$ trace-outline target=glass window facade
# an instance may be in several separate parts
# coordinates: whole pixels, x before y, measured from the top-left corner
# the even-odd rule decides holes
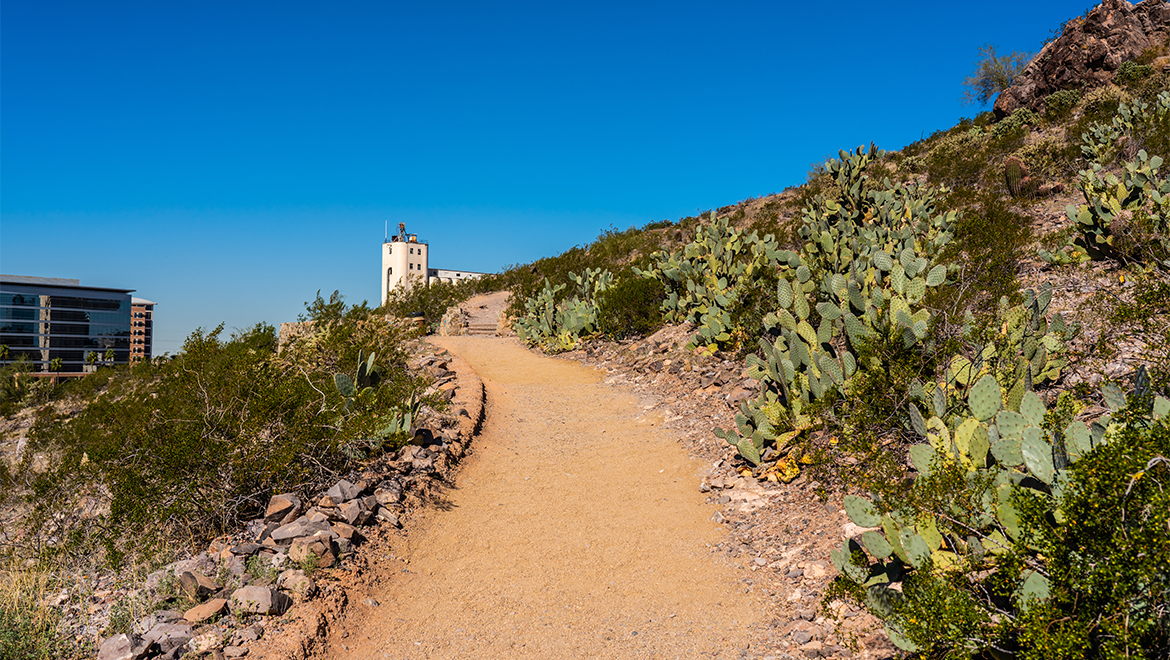
[[[114,362],[122,363],[130,361],[131,343],[131,296],[128,290],[108,289],[61,285],[59,280],[41,284],[30,281],[38,278],[16,278],[20,281],[10,281],[0,278],[0,344],[8,346],[11,362],[25,356],[35,371],[49,371],[52,360],[61,359],[60,373],[75,373],[87,371],[91,359],[104,360],[107,351],[113,350]],[[89,358],[91,353],[98,353],[94,358]]]

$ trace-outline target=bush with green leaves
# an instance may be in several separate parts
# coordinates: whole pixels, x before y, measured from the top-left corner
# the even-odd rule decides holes
[[[616,277],[616,282],[597,296],[598,314],[598,332],[613,339],[624,339],[649,335],[662,326],[662,304],[665,298],[663,287],[656,281],[638,277],[629,271]]]
[[[868,530],[831,554],[840,576],[825,598],[849,597],[883,620],[892,641],[901,648],[939,657],[968,657],[984,653],[1025,658],[1158,657],[1170,650],[1170,486],[1170,401],[1153,395],[1142,371],[1131,398],[1115,385],[1105,386],[1103,395],[1112,412],[1088,424],[1075,419],[1081,405],[1064,395],[1051,410],[1029,389],[1014,407],[993,375],[984,375],[970,389],[965,407],[924,420],[916,407],[911,408],[915,431],[928,442],[912,447],[909,455],[917,473],[912,486],[873,500],[853,495],[844,498],[850,520]]]
[[[280,351],[273,327],[262,324],[224,340],[221,329],[194,332],[174,358],[141,363],[117,372],[72,420],[45,409],[30,432],[30,450],[20,473],[30,478],[31,527],[63,550],[74,540],[84,549],[94,542],[106,545],[109,560],[118,562],[125,538],[139,539],[138,548],[151,539],[206,539],[259,512],[272,492],[315,492],[370,452],[370,440],[401,414],[401,405],[424,386],[407,373],[402,345],[409,332],[364,305],[348,307],[336,293],[328,302],[319,297],[310,306],[303,332],[287,340]],[[335,386],[335,373],[358,371],[358,358],[377,353],[383,377],[365,395],[349,398]],[[76,519],[74,500],[79,495],[95,496],[107,511],[92,523]],[[49,470],[35,473],[29,462],[38,453],[52,458]]]
[[[1070,116],[1073,110],[1081,100],[1082,94],[1081,90],[1071,89],[1060,90],[1049,95],[1044,100],[1044,117],[1050,121],[1057,121]]]
[[[483,283],[472,279],[453,283],[438,281],[434,281],[427,284],[408,287],[397,287],[389,293],[384,306],[385,310],[401,318],[421,314],[426,320],[429,332],[435,332],[443,316],[450,307],[458,305],[479,291]]]

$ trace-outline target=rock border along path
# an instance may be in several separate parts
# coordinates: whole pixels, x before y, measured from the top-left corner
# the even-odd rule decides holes
[[[430,510],[394,551],[406,561],[383,561],[371,566],[370,599],[351,608],[332,637],[327,658],[637,658],[756,657],[749,646],[766,614],[758,596],[742,585],[729,561],[710,550],[724,535],[698,488],[700,464],[690,459],[655,415],[644,415],[635,396],[602,383],[596,371],[576,363],[539,356],[512,339],[473,337],[431,338],[432,342],[464,358],[484,382],[488,409],[483,428],[444,505]]]

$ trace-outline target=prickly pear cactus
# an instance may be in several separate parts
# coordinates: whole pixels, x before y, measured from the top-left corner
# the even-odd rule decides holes
[[[1050,386],[1058,381],[1068,362],[1068,341],[1080,332],[1079,324],[1066,322],[1061,314],[1048,312],[1053,293],[1052,285],[1047,283],[1038,290],[1025,290],[1023,304],[1010,306],[1006,299],[1001,299],[997,308],[996,320],[989,334],[974,336],[973,323],[969,322],[965,332],[969,347],[963,354],[953,357],[939,382],[913,385],[911,398],[924,404],[938,416],[945,417],[945,411],[956,408],[969,399],[973,386],[985,375],[992,375],[1002,390],[1008,409],[1018,411],[1025,390]]]
[[[1105,164],[1111,159],[1113,150],[1121,137],[1132,133],[1136,124],[1154,121],[1161,122],[1170,121],[1170,92],[1162,92],[1153,108],[1141,101],[1129,106],[1122,104],[1111,125],[1096,124],[1084,137],[1083,151],[1090,167],[1080,173],[1079,185],[1086,203],[1079,206],[1069,206],[1067,212],[1077,231],[1068,244],[1056,252],[1040,251],[1039,256],[1051,264],[1066,264],[1105,259],[1146,262],[1163,269],[1170,268],[1170,182],[1162,171],[1163,157],[1140,151],[1136,160],[1124,163],[1120,178],[1106,169]],[[1129,228],[1137,227],[1152,245],[1118,245],[1114,223],[1120,220]]]
[[[759,353],[747,357],[748,374],[761,383],[759,397],[744,404],[743,416],[748,419],[766,418],[768,425],[722,432],[733,445],[742,437],[762,431],[766,444],[783,450],[779,441],[812,425],[808,410],[815,402],[849,391],[849,381],[859,369],[882,367],[858,363],[859,346],[878,335],[902,341],[907,347],[929,342],[930,312],[921,304],[929,289],[948,283],[950,267],[937,261],[942,250],[950,241],[954,214],[936,214],[934,191],[869,180],[864,170],[882,154],[873,145],[868,151],[845,152],[825,166],[842,192],[833,198],[819,197],[806,209],[800,234],[805,241],[800,255],[786,254],[776,292],[776,309],[763,320],[773,336],[759,340]]]
[[[845,497],[844,508],[852,523],[869,530],[860,535],[860,543],[847,539],[843,548],[830,554],[842,578],[864,589],[869,610],[885,620],[892,641],[903,649],[914,650],[889,602],[902,598],[902,582],[915,572],[966,574],[973,581],[996,571],[999,558],[1010,553],[1026,567],[1004,591],[1014,595],[1010,606],[1001,601],[993,604],[997,611],[1015,616],[1049,597],[1049,582],[1043,557],[1030,547],[1019,505],[1026,500],[1030,506],[1048,506],[1045,518],[1059,522],[1065,518],[1058,505],[1067,480],[1066,467],[1107,441],[1121,428],[1109,415],[1088,425],[1075,419],[1059,429],[1053,429],[1048,409],[1036,392],[1025,391],[1017,410],[1011,410],[994,375],[984,374],[969,387],[965,409],[926,419],[912,405],[913,426],[925,442],[910,448],[910,459],[926,489],[933,489],[933,473],[946,470],[969,483],[968,500],[940,504],[937,510],[921,506],[911,511],[900,502],[873,502],[860,496]],[[1113,385],[1101,393],[1116,413],[1126,408],[1127,398]],[[1157,420],[1170,413],[1170,400],[1153,396],[1148,412]],[[1150,400],[1150,395],[1136,392],[1134,400]],[[1005,580],[1010,573],[1001,573],[997,579]]]
[[[729,346],[739,339],[737,327],[730,311],[743,295],[753,287],[758,276],[765,271],[784,267],[795,255],[789,251],[781,250],[771,234],[761,237],[755,232],[745,233],[732,226],[727,218],[716,218],[698,230],[694,239],[680,251],[672,253],[658,252],[653,254],[654,263],[648,270],[635,270],[640,276],[657,280],[663,284],[667,293],[662,309],[667,322],[689,322],[697,325],[697,333],[690,342],[691,348],[700,347],[712,351]]]
[[[548,352],[561,352],[575,348],[580,337],[596,332],[598,307],[595,296],[604,291],[612,284],[613,276],[608,270],[587,268],[582,274],[568,274],[575,286],[575,296],[557,302],[557,294],[566,288],[565,284],[551,285],[547,278],[541,292],[525,301],[526,314],[515,322],[514,327],[520,339],[530,345],[538,345]]]

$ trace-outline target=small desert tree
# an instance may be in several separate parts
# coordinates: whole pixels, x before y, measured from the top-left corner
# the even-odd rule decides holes
[[[964,104],[978,103],[983,106],[996,95],[1009,87],[1013,81],[1024,69],[1032,58],[1031,54],[1017,51],[1005,56],[998,55],[995,46],[988,44],[979,49],[980,59],[977,64],[974,74],[964,80],[965,91],[963,95]]]

